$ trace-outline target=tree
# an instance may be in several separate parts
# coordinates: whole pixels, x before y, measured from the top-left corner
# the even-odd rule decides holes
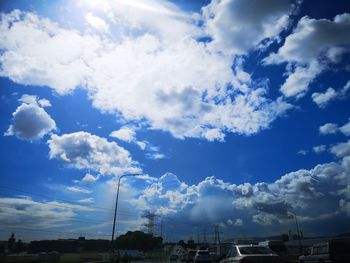
[[[161,237],[155,237],[151,234],[147,234],[141,231],[128,231],[127,233],[118,237],[115,242],[118,249],[135,249],[145,251],[154,249],[159,248],[161,248],[162,244],[162,240],[163,241]]]
[[[185,240],[180,240],[177,244],[183,248],[186,248],[187,246],[185,242],[183,241]]]

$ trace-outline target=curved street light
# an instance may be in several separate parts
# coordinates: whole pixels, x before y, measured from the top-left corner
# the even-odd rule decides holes
[[[123,174],[125,175],[121,175],[118,180],[117,194],[116,199],[114,215],[113,226],[111,242],[113,257],[114,259],[114,244],[113,244],[115,232],[116,220],[117,213],[118,207],[119,192],[121,179],[124,177],[129,176],[138,176],[142,174]]]

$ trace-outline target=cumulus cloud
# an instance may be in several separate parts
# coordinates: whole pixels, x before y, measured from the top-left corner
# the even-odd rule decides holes
[[[348,92],[350,89],[350,81],[348,81],[344,87],[341,90],[337,91],[332,88],[331,87],[327,89],[325,93],[320,93],[316,92],[312,94],[312,98],[315,103],[321,108],[325,108],[328,104],[330,102],[333,100],[338,99],[343,99],[347,96]]]
[[[228,225],[241,226],[243,225],[243,220],[238,218],[233,220],[229,219],[228,218],[227,223]]]
[[[312,98],[313,100],[319,107],[324,108],[330,101],[335,99],[337,96],[337,95],[336,91],[332,88],[331,87],[327,89],[325,93],[318,93],[316,92],[312,94]]]
[[[319,146],[315,146],[314,145],[313,150],[315,153],[320,153],[325,152],[327,148],[326,149],[326,145],[317,145]]]
[[[224,141],[225,136],[226,135],[219,130],[220,129],[214,128],[216,129],[211,129],[207,131],[204,133],[204,137],[209,141]]]
[[[225,182],[214,177],[208,177],[197,184],[187,185],[180,181],[176,175],[168,173],[148,186],[133,202],[137,206],[153,211],[159,214],[170,216],[174,222],[182,222],[186,220],[189,229],[194,226],[226,222],[226,227],[235,227],[243,225],[252,229],[259,229],[259,225],[264,225],[268,229],[278,229],[282,231],[293,219],[290,213],[297,213],[302,225],[311,227],[323,220],[332,220],[336,216],[341,214],[345,226],[347,211],[347,202],[349,202],[348,185],[350,173],[349,168],[342,163],[345,158],[339,162],[320,164],[309,170],[303,169],[286,174],[274,182],[268,183],[261,182],[253,184],[247,183],[237,185]],[[323,203],[322,207],[316,205]]]
[[[343,133],[346,136],[350,136],[350,121],[339,127],[338,124],[332,123],[327,123],[319,127],[320,134],[324,135],[331,134],[335,134],[339,132]]]
[[[283,45],[277,52],[272,54],[264,60],[266,64],[277,64],[287,62],[292,70],[288,72],[288,77],[280,89],[286,97],[301,96],[305,94],[311,82],[322,72],[327,69],[328,65],[339,63],[343,54],[349,51],[350,40],[348,36],[350,35],[350,14],[345,13],[340,15],[335,16],[333,20],[321,19],[313,19],[308,17],[304,17],[300,20],[292,33],[286,39]],[[330,99],[335,97],[331,89],[325,94],[314,95],[314,99],[323,105]]]
[[[35,96],[27,95],[23,95],[20,100],[22,103],[16,110],[13,114],[13,124],[10,125],[5,135],[7,136],[11,136],[13,135],[20,139],[27,140],[36,140],[40,139],[53,130],[56,129],[56,123],[46,111],[39,105],[49,106],[49,100],[40,100]]]
[[[333,123],[327,123],[319,127],[319,131],[321,135],[334,134],[338,132],[338,125]]]
[[[114,131],[110,134],[110,136],[118,139],[123,141],[130,142],[135,140],[135,130],[130,127],[123,127],[118,130]]]
[[[345,124],[339,128],[340,132],[342,132],[344,135],[349,136],[350,136],[350,120],[349,122]]]
[[[88,184],[95,183],[99,178],[99,176],[94,176],[88,173],[86,173],[84,177],[81,179],[80,183],[84,184]]]
[[[143,141],[138,141],[136,138],[136,134],[135,130],[137,129],[136,127],[128,126],[123,126],[118,130],[111,132],[109,136],[129,143],[134,143],[139,146],[141,150],[145,150],[147,146],[147,142]]]
[[[344,157],[350,155],[350,140],[346,141],[348,142],[339,143],[331,147],[330,151],[335,155],[338,157]]]
[[[91,13],[87,13],[85,17],[86,21],[94,28],[101,32],[105,33],[109,32],[109,28],[106,22],[102,19],[96,16],[95,16]]]
[[[205,30],[212,40],[209,46],[215,49],[224,51],[229,54],[245,54],[251,49],[256,48],[261,41],[266,40],[273,40],[277,38],[280,32],[287,28],[289,20],[289,15],[292,11],[293,7],[289,0],[270,0],[262,2],[258,0],[231,0],[227,1],[215,0],[202,9],[205,23]]]
[[[0,29],[1,66],[0,75],[20,84],[52,87],[58,94],[66,94],[79,87],[87,90],[94,106],[103,112],[116,114],[126,121],[143,121],[149,128],[167,131],[177,138],[194,137],[223,141],[224,133],[252,134],[269,127],[272,122],[292,107],[280,98],[275,101],[268,98],[266,85],[253,82],[248,74],[238,65],[232,71],[232,57],[225,55],[219,50],[214,50],[205,43],[195,40],[201,30],[189,16],[170,3],[161,1],[151,1],[148,6],[141,2],[128,4],[123,1],[110,2],[102,1],[96,8],[105,13],[114,29],[122,28],[120,38],[116,40],[107,36],[103,39],[98,35],[63,28],[47,19],[39,17],[37,15],[16,10],[8,14],[2,14]],[[259,21],[255,21],[253,25],[263,25],[259,30],[261,37],[273,38],[276,20],[284,16],[284,9],[288,13],[289,8],[282,0],[275,4],[264,5]],[[244,5],[245,0],[238,5]]]
[[[118,145],[114,142],[109,142],[104,138],[85,132],[75,132],[77,133],[65,134],[61,136],[53,134],[48,142],[47,142],[50,149],[50,159],[56,158],[65,162],[69,166],[78,169],[91,169],[103,175],[119,175],[125,173],[136,173],[140,172],[140,168],[137,167],[137,163],[132,160],[128,151]]]

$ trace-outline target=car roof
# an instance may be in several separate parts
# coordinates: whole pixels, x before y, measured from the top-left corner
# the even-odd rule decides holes
[[[266,246],[261,245],[257,245],[249,244],[251,245],[247,244],[249,245],[235,245],[235,246],[240,248],[241,247],[262,247],[266,248]]]

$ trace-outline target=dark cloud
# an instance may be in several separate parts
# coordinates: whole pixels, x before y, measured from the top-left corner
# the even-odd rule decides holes
[[[13,114],[13,124],[9,128],[5,134],[8,136],[13,135],[20,139],[27,140],[35,140],[40,139],[51,131],[56,128],[56,124],[54,120],[50,116],[47,112],[34,101],[33,103],[22,103],[16,110]]]

